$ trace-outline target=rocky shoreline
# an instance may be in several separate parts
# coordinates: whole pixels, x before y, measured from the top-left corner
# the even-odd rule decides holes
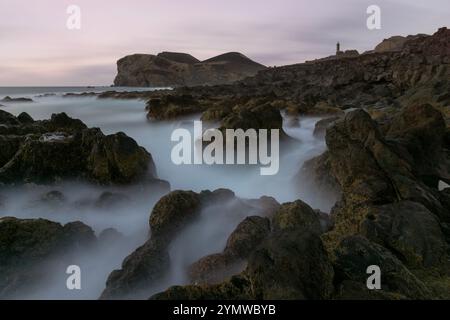
[[[201,114],[201,120],[217,123],[220,129],[252,128],[283,129],[281,111],[294,117],[320,115],[326,118],[316,124],[315,134],[326,139],[327,151],[306,163],[298,172],[306,172],[318,191],[339,199],[328,214],[315,210],[301,200],[280,204],[274,198],[241,199],[230,190],[201,191],[176,190],[166,194],[155,205],[149,217],[149,237],[142,245],[124,259],[120,269],[111,271],[100,299],[142,298],[166,299],[450,299],[450,146],[450,30],[441,27],[434,35],[408,38],[395,50],[262,70],[255,76],[227,85],[187,87],[154,92],[102,93],[97,98],[146,98],[148,118],[157,121],[176,119],[186,115]],[[53,115],[50,120],[36,121],[26,114],[15,116],[0,110],[0,140],[3,146],[0,152],[0,180],[4,186],[25,183],[51,183],[75,178],[102,185],[152,184],[161,185],[169,191],[168,183],[158,179],[151,154],[122,132],[106,136],[102,132],[64,114]],[[0,296],[5,297],[27,279],[25,274],[59,252],[71,252],[99,241],[88,226],[78,222],[62,225],[44,220],[28,220],[5,217],[0,219],[0,274],[8,275],[0,283]],[[188,284],[168,288],[159,293],[146,295],[148,288],[161,283],[171,266],[169,247],[178,234],[199,218],[201,212],[213,203],[223,215],[229,211],[246,213],[247,217],[231,233],[223,250],[201,258],[186,268]],[[366,286],[367,266],[378,265],[382,273],[382,290],[371,290]],[[299,179],[297,172],[292,173],[292,180]]]

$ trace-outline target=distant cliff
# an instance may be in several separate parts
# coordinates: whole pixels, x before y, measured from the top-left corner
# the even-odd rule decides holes
[[[114,86],[134,86],[153,87],[211,85],[225,84],[240,80],[246,77],[255,75],[259,71],[267,67],[253,61],[240,53],[234,52],[227,53],[202,61],[186,53],[162,52],[157,55],[143,54],[136,54],[127,56],[118,60],[117,65],[118,73],[114,81]]]

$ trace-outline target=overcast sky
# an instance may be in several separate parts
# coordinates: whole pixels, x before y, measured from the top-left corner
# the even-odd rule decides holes
[[[176,51],[189,53],[202,60],[218,54],[230,51],[238,51],[265,65],[283,65],[334,54],[336,41],[340,41],[342,49],[355,48],[361,52],[372,48],[384,38],[394,35],[404,35],[422,33],[434,33],[439,27],[448,26],[450,19],[450,0],[271,0],[115,0],[0,0],[0,86],[97,85],[108,85],[112,83],[116,72],[116,62],[120,57],[134,53],[157,53],[163,51]],[[369,30],[366,26],[366,8],[373,3],[381,8],[381,30]],[[68,6],[74,4],[81,8],[81,30],[69,30],[66,26]]]

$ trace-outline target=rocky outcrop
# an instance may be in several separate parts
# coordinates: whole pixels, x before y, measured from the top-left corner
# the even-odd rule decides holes
[[[204,61],[200,61],[188,54],[182,53],[164,52],[157,55],[140,54],[136,54],[124,57],[117,62],[118,73],[114,81],[115,86],[163,87],[191,86],[200,85],[213,85],[229,83],[254,75],[259,71],[265,69],[264,66],[251,60],[240,53],[232,52],[208,59]]]
[[[449,250],[448,233],[449,213],[445,197],[441,197],[438,188],[438,180],[446,181],[449,156],[444,139],[446,131],[442,114],[429,105],[416,105],[403,109],[391,117],[389,123],[381,126],[362,110],[351,111],[327,130],[326,139],[329,150],[326,155],[330,164],[330,174],[335,177],[342,189],[342,198],[334,207],[331,213],[335,224],[333,229],[323,237],[330,251],[339,257],[343,250],[338,248],[343,245],[354,257],[350,257],[345,253],[345,261],[355,260],[362,250],[367,250],[368,254],[363,262],[369,265],[378,259],[382,270],[393,273],[386,282],[391,288],[386,290],[389,298],[409,298],[420,299],[428,297],[445,297],[450,293],[435,283],[448,283]],[[370,297],[366,289],[354,285],[355,278],[348,276],[342,279],[342,295],[346,297]],[[379,258],[372,257],[373,250],[378,251]],[[362,246],[366,249],[349,249],[353,247]],[[407,283],[398,283],[402,276]],[[391,254],[387,262],[386,252]],[[441,270],[435,273],[430,270]]]
[[[189,267],[189,276],[192,283],[205,283],[210,284],[219,283],[232,276],[241,272],[246,265],[246,261],[251,253],[257,248],[270,232],[270,219],[258,216],[252,216],[244,219],[237,227],[230,236],[227,241],[226,247],[222,253],[209,255],[202,258]]]
[[[223,214],[239,210],[251,214],[252,212],[270,214],[266,209],[274,207],[265,199],[249,201],[237,198],[231,190],[220,189],[213,191],[204,191],[197,193],[190,191],[174,191],[161,198],[153,209],[149,221],[151,236],[144,244],[128,256],[123,262],[120,270],[115,270],[109,275],[105,289],[101,295],[101,299],[114,299],[128,297],[137,297],[156,284],[169,272],[170,265],[169,246],[182,229],[199,218],[202,209],[212,204],[219,207],[223,207]],[[240,239],[241,231],[229,239],[228,246],[233,254],[245,250],[245,245]],[[240,227],[247,230],[246,225]],[[226,204],[233,204],[227,208]]]
[[[360,109],[347,112],[343,118],[337,120],[326,129],[326,140],[328,149],[319,159],[321,169],[316,176],[323,180],[332,179],[341,191],[341,200],[333,207],[330,220],[301,201],[283,204],[272,217],[270,231],[260,245],[254,246],[246,260],[245,269],[237,275],[237,269],[230,261],[226,252],[205,257],[192,266],[194,284],[186,286],[175,286],[151,298],[156,299],[407,299],[449,298],[450,292],[447,285],[450,281],[449,189],[438,190],[438,180],[446,180],[448,165],[430,165],[434,163],[445,164],[449,157],[442,114],[430,105],[415,105],[400,110],[389,116],[389,122],[378,122],[372,119],[368,113]],[[369,290],[367,286],[367,268],[372,265],[380,266],[382,275],[382,290]]]
[[[374,51],[382,53],[383,52],[389,52],[402,51],[407,41],[417,39],[422,37],[426,37],[428,35],[423,34],[419,34],[417,35],[412,35],[404,37],[402,36],[393,36],[389,38],[385,39],[375,47]]]
[[[34,101],[30,98],[21,97],[13,98],[9,96],[7,96],[0,100],[2,102],[6,102],[6,103],[10,102],[21,103],[28,102],[32,102]]]
[[[336,251],[336,260],[334,264],[339,284],[337,290],[337,299],[344,299],[431,299],[431,293],[424,283],[415,276],[405,267],[401,261],[385,248],[369,241],[365,238],[358,236],[353,236],[345,239],[340,243]],[[372,265],[381,267],[383,279],[382,282],[383,290],[369,290],[364,284],[367,280],[367,275],[366,271],[367,267]]]
[[[166,291],[153,296],[152,299],[314,299],[329,299],[333,292],[333,280],[334,274],[333,267],[320,238],[321,230],[319,216],[309,207],[300,201],[292,203],[283,204],[272,218],[272,231],[269,233],[266,225],[263,232],[255,231],[267,223],[262,221],[256,229],[244,227],[250,221],[245,221],[238,227],[229,240],[240,234],[239,239],[253,239],[249,242],[254,245],[246,248],[245,253],[248,257],[245,269],[241,273],[219,283],[215,283],[217,278],[204,277],[201,284],[171,287]],[[224,253],[205,257],[193,266],[197,268],[196,272],[202,275],[218,275],[210,272],[220,269],[230,254],[226,251],[232,249],[228,246]],[[261,244],[255,245],[262,240]]]
[[[272,227],[275,231],[286,230],[292,229],[293,230],[305,228],[315,233],[319,234],[323,233],[322,226],[320,222],[320,215],[305,203],[300,200],[296,200],[298,201],[283,204],[280,208],[276,213],[272,219]]]
[[[18,118],[0,110],[0,141],[2,141],[2,148],[0,152],[0,181],[7,184],[32,182],[39,183],[50,183],[65,179],[85,180],[101,184],[124,184],[142,181],[156,182],[156,170],[151,155],[123,132],[105,136],[98,128],[89,128],[79,120],[70,118],[64,113],[52,115],[51,120],[35,121],[28,115],[23,113]]]
[[[93,230],[89,227],[80,222],[74,222],[63,225],[43,219],[19,219],[11,217],[4,217],[0,219],[0,272],[2,276],[0,278],[0,298],[11,298],[25,287],[30,288],[37,285],[43,285],[41,281],[45,281],[46,272],[51,260],[55,260],[59,263],[69,265],[70,255],[81,250],[87,250],[97,243]]]
[[[261,299],[283,299],[288,300],[311,299],[329,299],[333,291],[333,267],[318,235],[307,231],[299,232],[290,231],[281,233],[274,233],[250,256],[247,267],[240,275],[234,276],[220,284],[204,285],[174,286],[161,293],[154,295],[150,299],[162,300],[200,300],[225,300],[244,299],[248,300]]]
[[[190,267],[189,273],[192,283],[214,284],[223,281],[232,276],[237,274],[244,269],[250,256],[255,252],[264,240],[268,238],[272,231],[281,233],[299,230],[307,230],[312,233],[319,235],[326,231],[326,222],[322,218],[320,214],[312,209],[305,203],[300,200],[290,203],[286,203],[280,206],[272,216],[271,220],[259,216],[248,217],[242,221],[228,239],[226,247],[222,253],[214,254],[204,257]]]
[[[349,57],[327,60],[321,60],[305,63],[266,69],[253,76],[232,84],[205,87],[180,88],[168,93],[173,101],[189,97],[190,103],[162,103],[159,108],[150,101],[148,105],[150,118],[164,119],[196,113],[203,113],[202,120],[223,120],[236,105],[244,105],[251,100],[265,99],[269,103],[275,103],[290,114],[299,115],[341,115],[343,111],[355,108],[364,108],[375,118],[382,118],[392,114],[401,107],[419,104],[428,103],[445,111],[450,103],[448,92],[450,85],[450,30],[441,27],[435,34],[428,36],[411,37],[406,40],[400,51],[375,52]],[[158,98],[162,93],[153,93],[154,98]],[[170,112],[165,112],[168,108]]]

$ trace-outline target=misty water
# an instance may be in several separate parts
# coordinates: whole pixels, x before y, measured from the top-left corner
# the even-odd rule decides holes
[[[280,149],[280,170],[275,176],[260,176],[259,166],[209,165],[175,165],[171,160],[171,150],[175,144],[170,138],[174,129],[182,127],[192,130],[194,120],[198,120],[200,115],[169,121],[150,121],[146,118],[145,101],[129,100],[97,99],[93,97],[61,97],[64,92],[104,91],[110,88],[0,88],[0,99],[7,95],[14,97],[30,97],[35,101],[31,103],[3,103],[2,109],[16,115],[26,111],[36,120],[49,118],[52,113],[66,112],[69,116],[80,119],[90,127],[99,127],[106,135],[121,131],[132,137],[152,154],[159,178],[169,182],[172,190],[180,189],[197,191],[224,188],[232,189],[240,198],[258,198],[264,195],[274,197],[279,203],[300,199],[323,211],[329,211],[332,201],[309,191],[308,185],[294,182],[294,178],[304,162],[326,150],[324,140],[313,136],[314,125],[320,118],[309,118],[291,119],[284,116],[284,131],[298,141]],[[28,185],[17,187],[3,188],[0,195],[5,205],[1,211],[0,216],[14,216],[20,218],[44,218],[62,223],[81,221],[92,227],[98,236],[106,228],[116,228],[124,237],[106,246],[79,254],[73,260],[73,264],[80,265],[82,272],[82,290],[67,291],[65,284],[66,275],[63,267],[55,263],[48,267],[50,276],[44,280],[42,286],[18,293],[17,298],[48,299],[97,299],[104,288],[107,277],[112,270],[119,268],[123,259],[146,240],[149,230],[148,221],[151,210],[161,194],[137,187],[101,187],[68,181],[58,185],[46,186]],[[183,268],[205,255],[222,251],[229,235],[241,220],[252,213],[234,212],[232,202],[229,210],[213,207],[205,208],[200,219],[183,231],[171,246],[172,269],[168,278],[154,288],[150,288],[145,294],[150,294],[174,284],[182,284],[186,282]],[[105,191],[122,194],[127,198],[117,205],[104,207],[98,204],[98,198]],[[41,200],[42,195],[54,189],[63,193],[65,200],[60,203],[48,203]],[[114,88],[114,90],[130,90],[127,88]],[[56,93],[55,95],[41,96],[46,93]]]

